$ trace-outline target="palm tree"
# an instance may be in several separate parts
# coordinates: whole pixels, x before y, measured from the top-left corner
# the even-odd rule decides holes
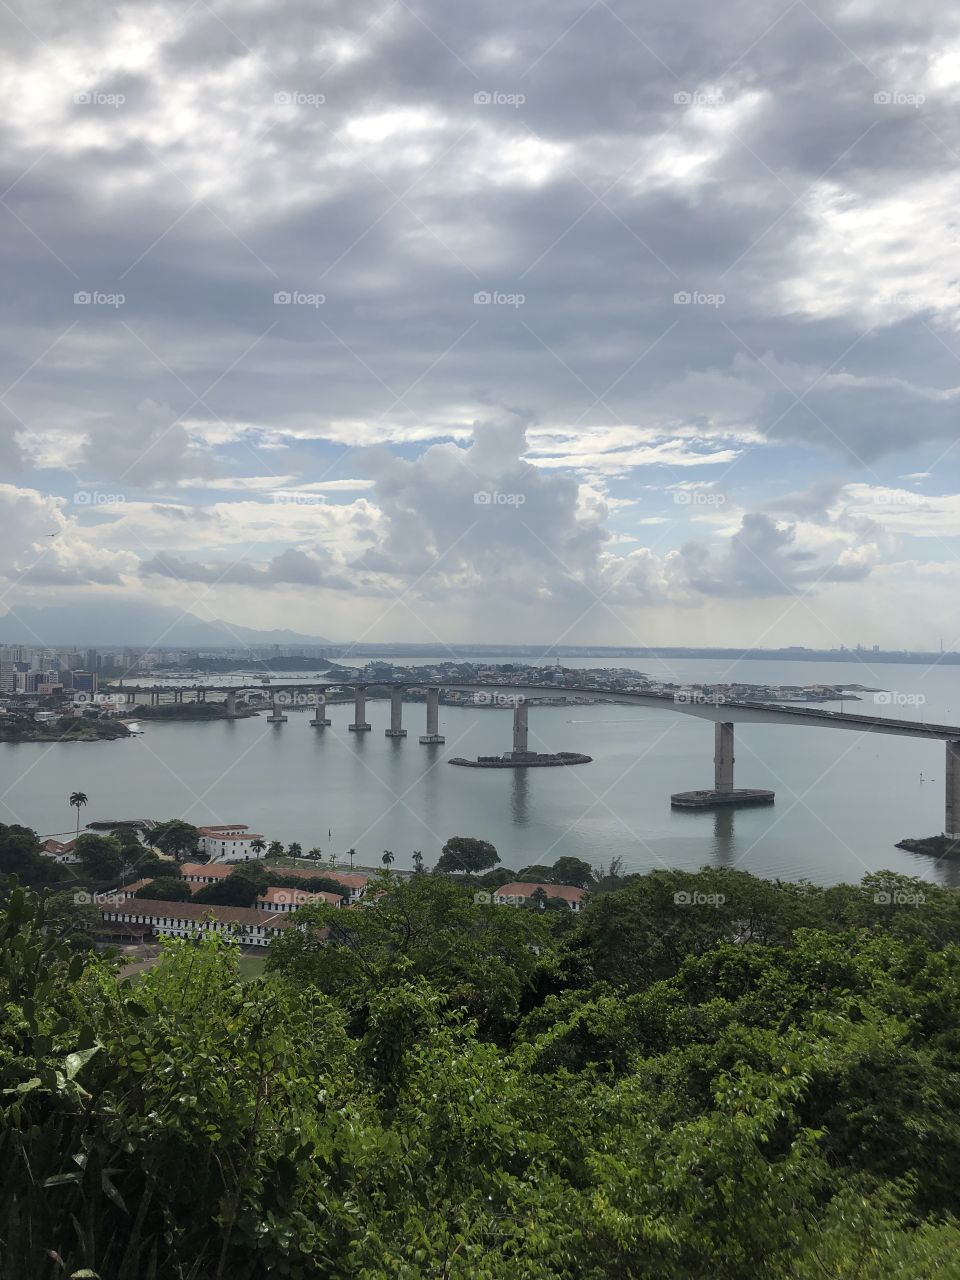
[[[414,850],[412,856],[415,871],[419,873],[423,871],[423,865],[424,861],[422,852],[418,850]]]
[[[395,860],[395,855],[389,850],[384,850],[381,861],[385,867],[389,867]]]
[[[251,843],[251,849],[258,857],[263,854],[267,847],[267,846],[263,839],[258,836]]]
[[[283,846],[280,841],[275,840],[270,842],[267,852],[267,857],[272,858],[278,858],[283,856],[284,852]]]
[[[356,855],[356,850],[352,848],[347,850],[347,855],[350,860],[350,866],[352,872],[354,864],[354,859]]]
[[[292,858],[299,858],[302,853],[302,846],[297,842],[293,842],[288,847],[288,855]]]
[[[87,795],[81,791],[74,791],[69,798],[69,804],[77,809],[77,819],[76,832],[78,838],[79,836],[80,814],[81,807],[86,805],[88,801]]]
[[[311,860],[318,861],[322,858],[322,851],[318,846],[314,846],[307,852],[306,857]]]

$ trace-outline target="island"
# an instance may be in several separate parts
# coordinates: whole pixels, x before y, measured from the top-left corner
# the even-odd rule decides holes
[[[123,721],[115,718],[95,718],[65,717],[54,720],[38,722],[26,717],[9,715],[0,717],[0,742],[12,743],[33,742],[41,743],[107,741],[130,737],[132,732]]]

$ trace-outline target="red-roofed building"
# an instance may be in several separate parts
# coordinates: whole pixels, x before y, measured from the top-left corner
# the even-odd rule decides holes
[[[41,855],[48,857],[55,862],[61,865],[73,865],[79,863],[80,859],[75,850],[76,846],[76,838],[72,838],[64,843],[55,838],[49,837],[42,841],[40,851]]]
[[[232,868],[224,865],[186,862],[180,865],[180,875],[182,879],[192,884],[200,885],[212,883],[225,878],[231,874]]]
[[[511,882],[497,888],[493,894],[493,900],[496,905],[505,905],[524,906],[540,889],[547,898],[557,898],[566,902],[571,911],[580,912],[588,895],[584,889],[574,886],[532,882]]]
[[[190,938],[215,934],[233,937],[244,945],[265,947],[286,928],[295,925],[292,915],[249,908],[230,907],[190,902],[170,902],[133,898],[102,906],[102,921],[119,933],[128,933],[132,936],[142,936],[146,933],[152,936]]]
[[[198,827],[200,849],[207,854],[212,862],[223,862],[256,860],[263,856],[264,850],[258,851],[251,848],[253,841],[264,841],[262,834],[251,832],[246,825],[234,823]]]
[[[340,895],[327,892],[310,892],[303,890],[280,887],[270,887],[256,899],[257,906],[262,910],[270,912],[289,912],[297,910],[299,907],[313,903],[323,903],[339,908],[343,900]]]

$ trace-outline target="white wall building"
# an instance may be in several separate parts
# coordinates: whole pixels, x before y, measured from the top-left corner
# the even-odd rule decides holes
[[[211,862],[226,862],[256,860],[262,857],[264,851],[257,851],[251,848],[253,841],[261,841],[265,838],[259,833],[250,832],[246,824],[225,824],[199,827],[199,848],[207,854]]]

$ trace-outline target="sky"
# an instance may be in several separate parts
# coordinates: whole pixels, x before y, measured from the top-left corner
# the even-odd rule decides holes
[[[0,8],[4,118],[0,126],[0,612],[47,606],[171,606],[201,618],[356,641],[612,644],[960,648],[960,342],[960,13],[930,0],[837,3],[487,0],[92,3],[11,0]]]

